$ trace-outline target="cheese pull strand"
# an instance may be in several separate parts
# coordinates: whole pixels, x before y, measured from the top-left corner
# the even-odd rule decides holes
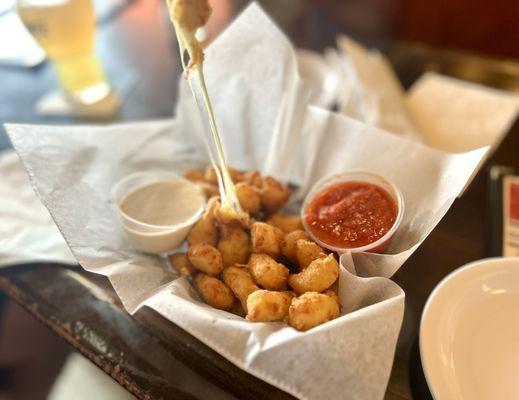
[[[195,65],[196,74],[190,74],[188,81],[199,108],[201,111],[205,112],[209,125],[212,138],[216,152],[216,158],[211,146],[207,145],[209,153],[218,181],[221,199],[222,208],[227,208],[234,210],[238,213],[243,213],[238,200],[232,180],[229,173],[223,148],[209,97],[206,88],[202,64]],[[208,132],[206,129],[206,142],[208,143],[212,140],[207,137]]]
[[[235,214],[239,218],[243,218],[244,213],[239,203],[233,183],[228,170],[222,144],[205,82],[203,67],[203,50],[201,45],[195,37],[196,30],[205,24],[210,14],[210,8],[206,0],[168,0],[168,5],[172,22],[174,26],[179,46],[181,60],[185,76],[195,99],[203,120],[209,125],[209,129],[204,130],[205,141],[208,153],[216,174],[220,193],[222,210],[228,213]],[[186,51],[189,56],[189,62],[185,61]]]

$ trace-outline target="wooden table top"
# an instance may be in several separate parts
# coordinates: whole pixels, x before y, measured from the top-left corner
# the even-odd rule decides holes
[[[34,264],[0,270],[0,289],[48,326],[140,399],[283,399],[291,396],[249,375],[152,310],[145,308],[132,317],[125,312],[106,279],[86,272],[75,266]],[[519,125],[517,121],[509,134],[475,179],[462,198],[458,199],[438,226],[393,278],[406,292],[406,310],[392,373],[385,399],[430,399],[421,373],[416,343],[421,313],[427,297],[438,282],[451,271],[464,264],[488,256],[486,215],[487,201],[487,169],[492,163],[512,166],[519,170]],[[180,69],[174,46],[173,37],[160,1],[134,1],[112,20],[104,23],[99,29],[101,58],[111,71],[132,67],[140,78],[134,89],[127,95],[119,116],[123,121],[171,116]],[[518,64],[455,52],[435,49],[408,43],[385,43],[380,46],[388,56],[404,86],[408,87],[425,71],[430,70],[499,88],[517,90],[519,83]],[[0,121],[55,124],[78,123],[70,118],[45,118],[35,115],[33,105],[39,97],[56,85],[47,62],[31,70],[0,67],[0,80],[4,86],[0,94]],[[334,27],[313,12],[310,7],[305,18],[313,24],[326,26],[316,36],[311,24],[298,24],[299,28],[285,29],[298,45],[319,49],[332,44],[339,27]],[[0,131],[0,150],[9,146],[3,127]]]

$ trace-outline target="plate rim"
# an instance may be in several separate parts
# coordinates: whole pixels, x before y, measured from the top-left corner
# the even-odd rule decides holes
[[[440,281],[434,288],[429,295],[425,304],[420,318],[419,333],[419,350],[423,373],[428,387],[433,399],[439,399],[431,382],[431,378],[424,362],[424,320],[430,311],[431,305],[438,295],[439,292],[443,290],[447,283],[451,281],[455,277],[466,272],[468,270],[486,264],[491,264],[496,261],[515,262],[519,263],[519,257],[504,257],[490,257],[472,261],[461,266],[452,271],[440,280]]]

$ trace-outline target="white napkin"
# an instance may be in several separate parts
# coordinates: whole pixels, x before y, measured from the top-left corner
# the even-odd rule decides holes
[[[490,146],[495,149],[500,143],[516,119],[519,109],[519,94],[490,88],[480,85],[444,76],[436,73],[428,72],[414,83],[407,95],[406,103],[414,121],[428,145],[447,152],[462,152],[485,146]]]
[[[353,118],[409,138],[426,143],[431,147],[448,152],[464,152],[487,146],[492,147],[482,162],[495,150],[511,127],[515,120],[519,111],[519,94],[491,88],[431,72],[427,72],[415,82],[409,91],[405,93],[386,57],[377,51],[368,49],[343,34],[337,38],[338,50],[328,49],[323,56],[340,76],[339,111]]]
[[[11,265],[24,262],[51,261],[76,264],[76,262],[57,227],[48,212],[36,196],[30,184],[26,172],[23,168],[16,154],[12,151],[0,152],[0,222],[0,267]]]
[[[245,169],[257,169],[300,185],[299,195],[303,195],[318,178],[334,172],[361,169],[380,174],[394,181],[403,193],[407,212],[387,255],[359,254],[341,256],[340,294],[343,314],[340,318],[304,333],[298,332],[282,323],[255,324],[200,303],[185,278],[175,279],[175,275],[163,266],[158,258],[137,253],[122,238],[118,230],[116,216],[109,199],[110,187],[126,174],[144,170],[166,170],[180,172],[186,168],[207,165],[207,158],[199,144],[203,135],[203,124],[186,85],[182,84],[176,120],[102,127],[59,127],[8,125],[7,131],[28,172],[37,194],[49,210],[79,263],[87,270],[107,275],[129,313],[148,305],[248,372],[302,399],[380,399],[384,395],[403,314],[404,294],[396,284],[386,278],[394,273],[442,218],[486,152],[485,148],[457,155],[443,153],[339,115],[307,106],[308,93],[298,75],[294,50],[286,38],[257,5],[253,4],[211,45],[206,58],[207,81],[230,164]],[[354,272],[374,278],[355,277]]]
[[[337,39],[338,52],[332,57],[328,52],[328,59],[333,62],[337,69],[343,72],[342,80],[349,83],[343,89],[339,96],[340,112],[371,125],[384,129],[395,134],[422,141],[420,134],[414,125],[405,103],[405,93],[389,62],[385,56],[376,50],[369,50],[345,35],[339,35]]]

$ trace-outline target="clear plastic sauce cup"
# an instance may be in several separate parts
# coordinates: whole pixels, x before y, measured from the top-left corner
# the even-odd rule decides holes
[[[162,172],[139,172],[125,177],[115,184],[111,192],[111,198],[114,205],[121,229],[128,242],[138,250],[147,253],[158,254],[170,251],[180,246],[183,242],[194,223],[202,216],[205,204],[205,197],[201,188],[197,185],[172,173]],[[156,210],[155,222],[151,223],[140,220],[123,209],[130,195],[134,194],[141,189],[142,208]],[[154,196],[152,191],[145,192],[151,188],[162,193],[172,191],[168,194],[173,201],[166,204],[160,201],[160,196]],[[167,211],[175,213],[175,223],[171,224],[166,223],[169,216]],[[133,209],[138,211],[133,214],[140,214],[139,204],[133,204]],[[164,223],[161,222],[161,217],[164,217]]]
[[[335,174],[325,178],[316,183],[305,198],[301,211],[302,222],[305,229],[312,239],[322,247],[323,247],[341,254],[347,252],[362,252],[383,253],[387,248],[394,234],[397,230],[403,218],[404,212],[404,202],[402,194],[394,184],[381,176],[372,173],[359,171]],[[395,221],[386,234],[375,241],[364,246],[358,247],[338,247],[328,244],[316,237],[316,236],[309,227],[306,220],[306,211],[311,202],[323,191],[333,185],[348,182],[363,182],[379,186],[392,196],[397,206],[397,215]]]

